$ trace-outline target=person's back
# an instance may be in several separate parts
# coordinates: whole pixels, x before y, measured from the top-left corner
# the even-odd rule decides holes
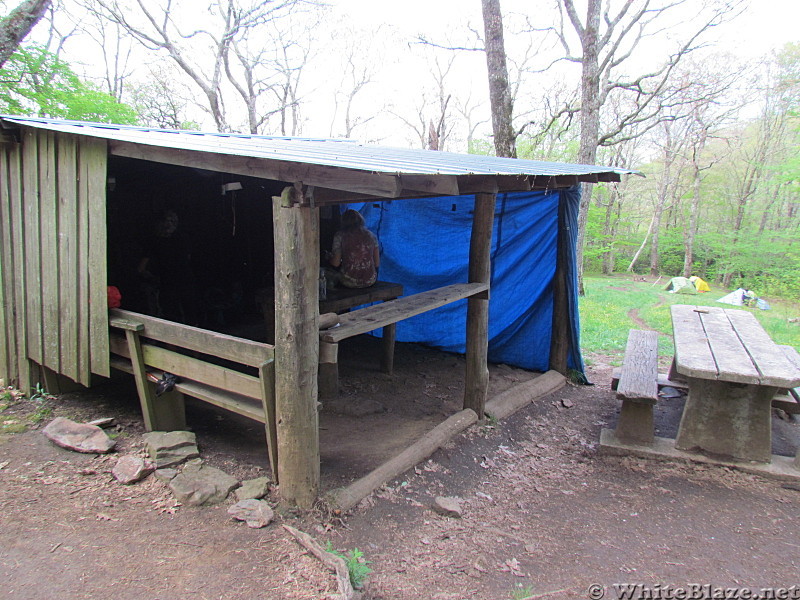
[[[363,217],[357,211],[349,210],[342,217],[343,228],[334,235],[331,263],[334,267],[339,267],[340,273],[339,281],[343,286],[351,288],[360,288],[372,286],[377,279],[377,272],[379,265],[379,250],[377,240],[373,233],[364,227]]]

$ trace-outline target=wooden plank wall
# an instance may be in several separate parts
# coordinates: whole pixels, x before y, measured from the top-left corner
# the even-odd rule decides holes
[[[21,134],[22,145],[7,141],[0,152],[0,247],[2,254],[0,271],[0,376],[26,390],[32,385],[30,360],[82,384],[89,385],[92,373],[108,376],[109,372],[108,320],[106,295],[107,277],[106,203],[105,192],[107,149],[105,141],[27,128]]]
[[[13,206],[19,203],[11,200],[19,197],[18,178],[11,176],[18,173],[15,167],[19,162],[18,145],[5,142],[0,148],[0,347],[0,377],[7,383],[15,383],[18,374],[17,361],[14,283]]]

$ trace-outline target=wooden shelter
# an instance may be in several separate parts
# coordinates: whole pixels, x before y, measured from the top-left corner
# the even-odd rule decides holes
[[[318,365],[336,352],[336,338],[320,341],[318,283],[320,260],[321,213],[344,203],[475,194],[475,206],[469,254],[469,281],[411,299],[402,298],[371,321],[374,329],[458,299],[468,298],[464,409],[483,417],[488,377],[487,340],[492,225],[497,192],[565,188],[583,182],[614,182],[627,171],[611,168],[368,146],[349,141],[188,132],[1,115],[0,119],[0,377],[26,391],[43,382],[50,390],[68,380],[88,387],[96,376],[107,377],[114,367],[134,374],[147,429],[173,429],[183,427],[183,393],[265,423],[271,463],[284,501],[310,507],[319,488]],[[274,290],[274,340],[262,342],[128,310],[107,308],[107,286],[116,283],[116,272],[129,256],[121,240],[140,225],[144,215],[181,200],[199,239],[209,244],[202,260],[202,270],[222,279],[232,271],[226,258],[247,254],[235,267],[248,270],[241,279],[267,281]],[[565,372],[567,337],[563,330],[564,314],[555,311],[551,367]],[[262,228],[246,239],[246,248],[221,245],[218,227],[222,222],[229,229]],[[165,371],[181,376],[174,392],[154,402],[152,381]],[[242,179],[251,197],[247,208],[230,196],[242,188]],[[555,278],[555,294],[566,294],[562,268]],[[224,303],[216,303],[219,321],[224,320]]]

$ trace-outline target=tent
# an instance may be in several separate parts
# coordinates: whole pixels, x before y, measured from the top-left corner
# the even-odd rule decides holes
[[[674,293],[689,294],[697,294],[698,291],[690,280],[684,277],[673,277],[664,288],[664,290]]]
[[[702,293],[711,291],[709,286],[707,282],[701,278],[697,276],[693,276],[689,278],[692,283],[698,292]]]
[[[719,302],[729,304],[736,306],[741,306],[756,307],[762,310],[767,310],[771,309],[769,303],[765,300],[758,297],[753,291],[742,288],[738,288],[738,289],[728,294],[717,300]]]

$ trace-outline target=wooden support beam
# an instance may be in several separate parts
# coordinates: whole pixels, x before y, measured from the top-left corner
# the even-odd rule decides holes
[[[317,407],[319,335],[318,326],[319,210],[296,205],[298,193],[295,187],[286,187],[280,197],[273,198],[273,212],[275,255],[275,390],[278,452],[278,474],[281,498],[284,503],[310,509],[318,495],[320,478],[319,430]]]
[[[136,385],[141,407],[145,428],[148,431],[153,431],[157,421],[155,411],[153,391],[147,380],[147,373],[140,339],[138,333],[145,328],[140,323],[138,327],[126,328],[125,332]]]
[[[272,359],[259,366],[259,378],[262,388],[262,403],[264,411],[266,433],[270,465],[273,478],[279,485],[278,472],[278,458],[277,435],[275,393],[275,363]]]
[[[569,312],[567,289],[568,236],[569,232],[563,218],[563,212],[560,204],[564,201],[562,197],[559,200],[556,267],[553,284],[553,308],[549,365],[550,369],[567,376],[567,360],[569,349],[569,330],[568,326]]]
[[[441,195],[460,195],[458,181],[456,176],[448,175],[404,175],[400,176],[403,195],[407,194],[419,193]]]
[[[601,173],[597,175],[598,182],[620,182],[621,178],[620,174],[612,172],[605,173]],[[640,175],[642,173],[637,173]]]
[[[356,506],[360,501],[379,487],[394,478],[400,475],[432,454],[455,436],[463,431],[478,421],[477,415],[472,410],[466,409],[452,415],[445,420],[397,455],[368,474],[352,483],[347,487],[334,490],[330,495],[330,502],[344,512]]]
[[[467,311],[466,366],[464,408],[471,409],[483,420],[489,379],[488,366],[488,337],[489,301],[488,297],[469,297]],[[470,245],[469,264],[469,282],[489,284],[491,276],[491,246],[496,194],[476,194]]]
[[[467,175],[458,177],[459,188],[462,194],[483,193],[490,193],[495,194],[499,192],[499,188],[496,176]]]
[[[152,146],[112,140],[109,144],[109,150],[112,155],[122,156],[158,162],[286,182],[301,182],[305,185],[319,186],[389,198],[398,197],[401,191],[400,178],[394,174],[368,172],[321,165],[220,154],[217,149],[211,148],[207,151],[192,151]],[[298,203],[302,202],[302,198],[298,197],[291,200]]]
[[[500,175],[496,177],[498,186],[498,191],[501,192],[528,191],[531,189],[531,182],[530,177],[523,175]]]
[[[320,341],[319,350],[319,374],[318,378],[319,386],[319,397],[323,399],[328,399],[338,397],[338,343],[333,343]]]

